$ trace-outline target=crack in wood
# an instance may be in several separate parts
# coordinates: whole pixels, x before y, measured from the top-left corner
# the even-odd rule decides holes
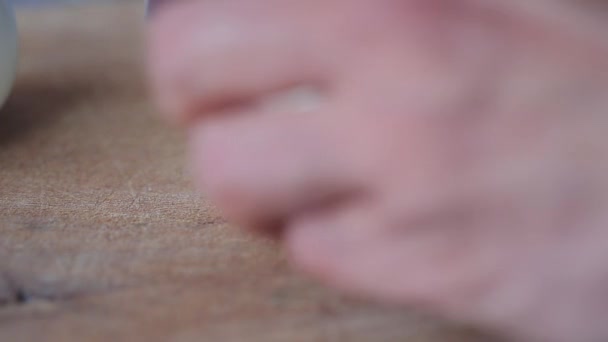
[[[16,306],[21,306],[29,304],[33,302],[55,302],[68,301],[82,296],[98,294],[116,290],[110,287],[102,289],[79,289],[75,290],[64,287],[59,284],[51,285],[36,284],[35,279],[32,283],[24,279],[20,280],[15,276],[7,272],[0,272],[0,310]]]
[[[5,272],[0,274],[0,310],[4,307],[15,305],[23,305],[31,301],[33,298],[29,292],[24,288],[18,285],[16,281],[9,275]]]

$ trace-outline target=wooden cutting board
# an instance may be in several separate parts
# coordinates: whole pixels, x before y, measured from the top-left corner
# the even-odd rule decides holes
[[[0,341],[354,341],[485,341],[489,339],[421,318],[406,310],[383,308],[341,296],[291,272],[276,246],[229,227],[191,186],[183,170],[184,148],[180,134],[161,124],[146,96],[142,70],[143,7],[140,1],[112,5],[22,10],[19,15],[22,44],[22,59],[15,91],[7,106],[0,113]]]

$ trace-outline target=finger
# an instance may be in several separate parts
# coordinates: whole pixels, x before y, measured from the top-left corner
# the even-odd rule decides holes
[[[380,221],[375,217],[372,205],[365,202],[368,198],[343,203],[342,207],[334,207],[316,210],[302,213],[287,223],[284,236],[286,247],[292,262],[299,268],[322,279],[327,282],[339,287],[351,289],[358,286],[350,272],[345,272],[345,268],[359,261],[359,254],[366,254],[366,250],[374,243],[374,231]],[[352,267],[365,267],[359,264]]]
[[[476,299],[483,294],[484,279],[488,278],[489,269],[496,266],[494,256],[491,252],[495,241],[488,241],[488,248],[480,248],[476,237],[469,236],[466,232],[450,226],[448,222],[437,223],[433,221],[415,226],[404,223],[390,222],[386,213],[370,199],[369,203],[359,202],[338,211],[316,213],[303,215],[287,225],[285,236],[286,246],[293,261],[299,267],[332,285],[357,294],[392,303],[396,300],[405,304],[412,304],[444,314],[449,314],[455,311],[463,312],[463,303]]]
[[[197,180],[205,194],[211,198],[228,219],[249,227],[263,227],[280,221],[297,211],[345,196],[355,189],[358,182],[348,159],[343,151],[346,143],[324,115],[289,115],[282,112],[277,114],[269,113],[232,116],[196,125],[190,132],[190,142],[193,164]]]
[[[186,123],[199,114],[237,103],[248,102],[263,94],[301,84],[323,84],[323,55],[328,51],[321,51],[314,40],[321,36],[314,33],[319,29],[315,24],[315,19],[309,19],[310,13],[305,10],[300,11],[295,7],[302,7],[301,2],[254,1],[188,1],[167,5],[153,17],[150,26],[149,62],[154,90],[163,110],[178,122]]]
[[[415,274],[410,268],[411,260],[403,259],[386,260],[394,253],[392,244],[382,236],[386,231],[383,226],[384,219],[378,215],[373,199],[369,198],[345,204],[344,208],[304,213],[286,225],[284,238],[289,257],[296,267],[318,278],[325,283],[359,296],[390,301],[399,300],[403,302],[404,293],[412,287],[407,281]],[[414,296],[410,296],[407,303],[411,304]]]

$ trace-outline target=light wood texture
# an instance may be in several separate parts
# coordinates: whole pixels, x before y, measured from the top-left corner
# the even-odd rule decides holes
[[[212,208],[191,187],[183,170],[184,148],[179,134],[159,122],[145,94],[141,61],[143,14],[141,1],[118,5],[20,11],[19,17],[22,40],[22,57],[17,86],[7,106],[0,113],[0,341],[400,341],[423,342],[488,340],[420,318],[402,309],[389,309],[345,298],[291,272],[276,246],[226,225]]]

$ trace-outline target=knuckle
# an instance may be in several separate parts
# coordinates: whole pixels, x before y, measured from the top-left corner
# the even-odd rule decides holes
[[[208,128],[203,131],[195,144],[194,152],[196,179],[203,195],[209,198],[228,219],[241,223],[248,223],[256,213],[256,198],[255,190],[249,183],[247,170],[239,164],[241,158],[236,154],[240,153],[234,149],[229,134],[213,128]]]

